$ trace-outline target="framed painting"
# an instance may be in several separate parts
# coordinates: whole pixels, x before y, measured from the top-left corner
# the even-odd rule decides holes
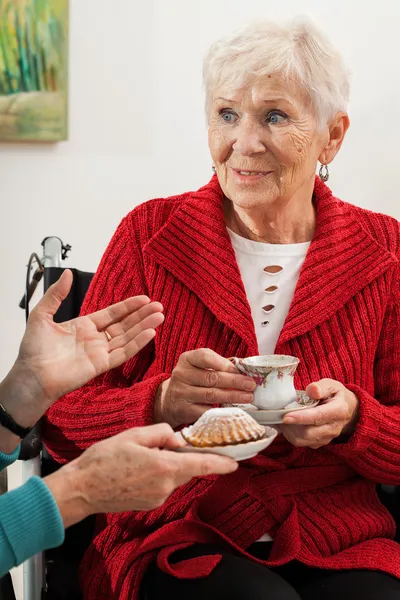
[[[67,139],[68,125],[68,38],[69,0],[0,0],[0,141],[22,141],[55,142]]]

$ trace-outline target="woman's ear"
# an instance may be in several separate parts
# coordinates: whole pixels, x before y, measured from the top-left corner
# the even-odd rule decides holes
[[[330,164],[334,159],[342,144],[347,131],[350,125],[350,121],[347,113],[342,112],[336,114],[329,125],[329,139],[318,159],[321,164]]]

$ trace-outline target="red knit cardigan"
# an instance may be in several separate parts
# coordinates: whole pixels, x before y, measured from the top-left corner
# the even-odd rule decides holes
[[[127,513],[103,517],[97,534],[84,559],[80,575],[86,600],[114,599],[137,600],[142,575],[155,556],[161,569],[180,578],[206,577],[221,558],[211,555],[175,564],[168,559],[175,550],[199,542],[211,542],[242,551],[268,531],[275,540],[268,565],[279,565],[295,559],[312,566],[330,569],[379,569],[400,578],[400,546],[393,541],[395,526],[392,518],[376,497],[375,482],[400,485],[400,267],[400,230],[398,221],[339,201],[318,178],[315,185],[316,231],[300,275],[292,305],[275,350],[301,359],[296,376],[296,387],[303,390],[309,382],[326,377],[340,381],[359,396],[360,413],[355,432],[347,443],[329,445],[319,450],[293,447],[281,436],[260,456],[240,464],[239,470],[230,476],[198,478],[177,490],[161,508],[148,513]],[[154,343],[129,362],[57,402],[48,413],[44,440],[55,458],[66,462],[90,445],[127,428],[151,424],[154,395],[161,382],[169,377],[182,352],[207,346],[225,357],[254,355],[259,352],[250,309],[223,217],[222,192],[215,176],[209,184],[196,192],[150,201],[136,208],[123,220],[104,255],[82,310],[87,314],[131,295],[146,293],[164,304],[166,319]]]

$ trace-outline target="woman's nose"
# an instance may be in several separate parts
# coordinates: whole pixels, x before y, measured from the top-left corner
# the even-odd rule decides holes
[[[236,139],[233,145],[233,149],[244,156],[250,156],[254,154],[264,153],[266,151],[266,147],[262,139],[262,131],[259,124],[248,122],[243,122],[238,125]]]

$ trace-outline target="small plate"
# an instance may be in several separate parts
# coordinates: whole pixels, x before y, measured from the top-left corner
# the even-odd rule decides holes
[[[313,408],[318,405],[319,401],[317,400],[313,400],[303,391],[297,390],[297,400],[291,403],[283,409],[279,409],[261,410],[253,405],[240,404],[230,405],[231,406],[235,406],[249,413],[256,421],[262,425],[275,425],[282,424],[284,415],[291,412]]]
[[[187,444],[184,446],[176,449],[177,452],[208,453],[217,454],[230,457],[238,461],[246,460],[252,458],[270,445],[278,434],[277,430],[271,427],[265,427],[266,432],[265,437],[260,440],[256,441],[233,445],[210,447],[197,447]],[[180,433],[175,434],[183,439]]]

